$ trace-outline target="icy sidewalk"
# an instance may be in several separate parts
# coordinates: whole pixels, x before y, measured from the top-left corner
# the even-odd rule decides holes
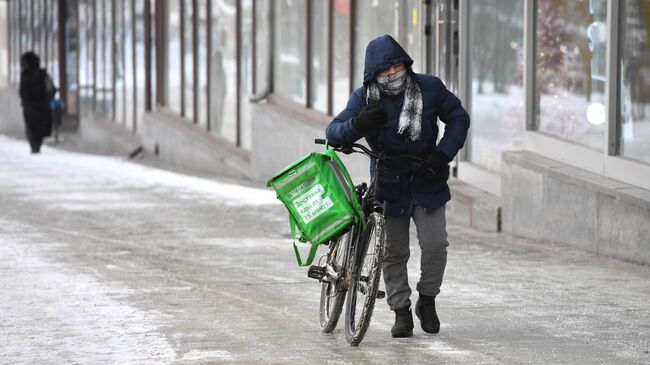
[[[20,186],[14,186],[20,191],[34,195],[34,199],[47,199],[56,200],[57,196],[43,196],[38,193],[45,191],[49,193],[56,188],[62,188],[66,190],[74,190],[77,186],[94,187],[153,189],[162,192],[178,192],[184,194],[201,194],[205,199],[217,200],[229,205],[254,205],[279,204],[274,193],[268,190],[257,189],[198,178],[136,164],[120,158],[91,155],[59,150],[44,145],[41,154],[31,155],[25,142],[0,135],[0,176],[7,176],[0,183],[0,188],[6,184],[12,185],[15,178],[20,177]],[[20,167],[20,176],[10,176],[2,168],[8,165]],[[78,200],[83,201],[90,197],[81,195]]]
[[[436,305],[442,322],[441,334],[430,336],[417,327],[411,339],[391,339],[390,334],[393,317],[384,300],[378,302],[368,334],[359,348],[350,348],[345,341],[341,322],[333,334],[321,334],[318,324],[319,285],[297,267],[291,247],[286,213],[269,190],[255,189],[148,168],[119,159],[64,152],[44,147],[42,155],[30,156],[26,142],[0,137],[0,364],[79,363],[100,364],[230,363],[247,364],[422,364],[439,363],[472,364],[569,363],[650,364],[650,268],[601,257],[549,243],[481,232],[454,223],[448,226],[450,246],[446,277]],[[412,234],[409,282],[415,287],[419,270],[419,250]]]

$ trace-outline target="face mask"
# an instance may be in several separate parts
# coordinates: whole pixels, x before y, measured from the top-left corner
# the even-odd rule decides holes
[[[377,76],[376,79],[380,91],[386,94],[391,95],[398,95],[404,92],[406,86],[407,74],[406,69],[403,69],[393,74],[385,76]]]

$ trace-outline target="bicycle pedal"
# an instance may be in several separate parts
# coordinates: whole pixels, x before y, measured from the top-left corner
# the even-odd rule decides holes
[[[379,290],[378,289],[376,298],[379,299],[383,299],[386,295],[385,291]]]
[[[321,267],[313,265],[309,267],[307,276],[310,278],[321,280],[322,278],[326,276],[326,271],[325,267]]]

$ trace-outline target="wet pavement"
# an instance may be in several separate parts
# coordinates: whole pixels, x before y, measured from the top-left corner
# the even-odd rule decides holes
[[[170,172],[119,159],[67,152],[45,147],[41,155],[30,155],[26,142],[0,136],[0,364],[82,363],[87,364],[206,364],[217,363],[262,364],[312,363],[316,364],[543,363],[650,363],[650,268],[594,255],[560,245],[483,232],[450,222],[448,226],[450,246],[446,278],[436,304],[443,325],[439,335],[427,335],[417,326],[413,338],[392,340],[390,333],[393,317],[384,300],[379,300],[368,333],[359,348],[348,347],[342,329],[342,320],[333,334],[321,334],[318,324],[319,285],[295,264],[286,215],[270,190]],[[417,282],[419,253],[412,233],[411,283]]]

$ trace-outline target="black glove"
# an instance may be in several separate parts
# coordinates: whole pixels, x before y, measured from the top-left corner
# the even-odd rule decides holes
[[[387,116],[386,112],[382,109],[381,104],[377,101],[373,101],[371,100],[367,106],[355,117],[352,119],[352,123],[355,128],[359,133],[364,134],[368,132],[373,129],[383,127],[387,122]]]
[[[438,173],[442,171],[448,167],[448,165],[451,161],[445,154],[437,150],[435,150],[426,157],[424,167],[431,170],[436,173]]]

